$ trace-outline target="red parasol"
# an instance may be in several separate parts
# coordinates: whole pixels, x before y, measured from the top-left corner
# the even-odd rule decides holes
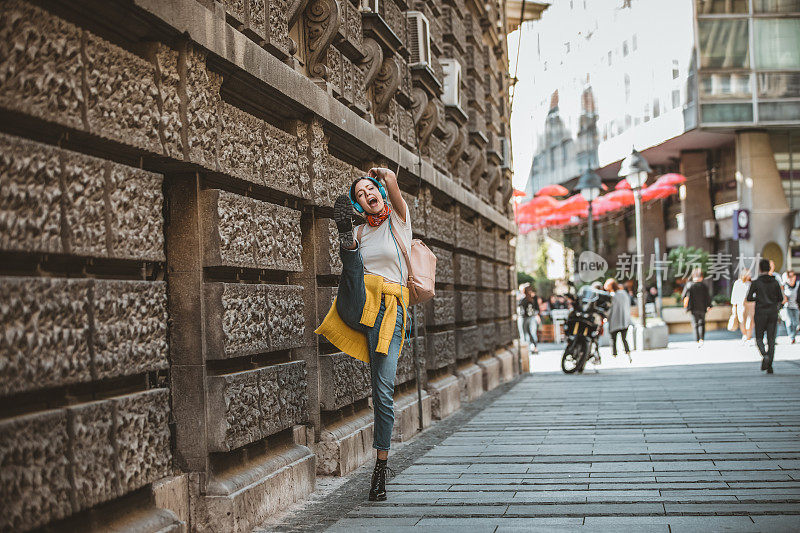
[[[577,214],[588,209],[588,201],[580,194],[576,194],[561,202],[560,207],[559,205],[556,212],[568,214]]]
[[[653,186],[676,186],[682,184],[686,182],[686,177],[680,174],[676,173],[669,173],[661,176],[657,179]]]
[[[627,179],[622,179],[616,184],[615,189],[616,190],[631,190],[632,188]]]
[[[567,195],[569,191],[561,185],[556,184],[552,184],[541,188],[536,194],[536,196],[562,196]]]
[[[643,190],[642,195],[643,200],[647,201],[657,199],[665,198],[672,195],[678,193],[677,189],[673,186],[658,186],[654,185]]]
[[[621,189],[610,192],[602,197],[602,198],[608,201],[612,201],[618,204],[622,207],[632,205],[634,202],[634,194],[631,190]]]
[[[525,197],[526,195],[526,193],[517,189],[513,189],[513,193],[512,193],[514,197]]]
[[[609,199],[608,195],[600,197],[592,203],[593,211],[594,215],[601,215],[613,211],[617,210],[623,207],[623,204],[613,199]]]

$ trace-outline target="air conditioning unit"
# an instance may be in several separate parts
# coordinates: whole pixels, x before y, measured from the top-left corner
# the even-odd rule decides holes
[[[510,140],[506,137],[500,137],[500,147],[501,153],[503,160],[501,164],[501,168],[510,168],[511,164],[511,153]]]
[[[711,219],[703,221],[703,233],[704,237],[710,239],[716,237],[716,221]]]
[[[410,59],[409,64],[414,65],[418,64],[427,65],[430,63],[430,27],[429,22],[422,12],[418,11],[408,11],[406,14],[408,26],[408,46],[410,53]]]
[[[461,99],[461,65],[456,59],[448,58],[444,58],[439,60],[443,70],[444,79],[443,82],[443,93],[442,100],[445,105],[460,105]]]

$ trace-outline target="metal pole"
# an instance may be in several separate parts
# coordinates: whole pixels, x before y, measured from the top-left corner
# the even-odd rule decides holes
[[[416,378],[418,401],[418,416],[419,428],[420,432],[424,429],[423,418],[422,385],[420,364],[418,350],[417,352],[418,332],[417,307],[416,305],[412,307],[413,314],[412,323],[413,321],[414,338],[412,342],[412,346],[414,359]]]
[[[657,289],[656,304],[656,309],[659,316],[661,318],[662,306],[662,282],[661,273],[660,269],[656,269],[656,285]],[[660,259],[661,255],[660,248],[660,241],[657,236],[654,240],[654,252],[656,259]]]
[[[595,251],[594,244],[593,219],[592,203],[591,199],[588,203],[588,247],[589,251],[593,252]]]
[[[644,309],[644,266],[642,238],[641,207],[641,191],[639,187],[634,190],[635,209],[636,243],[637,265],[637,279],[638,283],[637,300],[637,306],[641,321],[641,326],[643,330],[646,326],[646,319]]]

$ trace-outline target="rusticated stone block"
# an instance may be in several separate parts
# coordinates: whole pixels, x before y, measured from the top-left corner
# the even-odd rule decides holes
[[[477,355],[480,343],[478,326],[470,326],[468,327],[457,328],[455,331],[456,355],[456,359],[463,359],[470,358]]]
[[[310,179],[309,194],[315,204],[320,205],[329,200],[331,205],[335,196],[331,197],[329,193],[329,163],[328,138],[325,134],[321,121],[314,119],[308,124],[308,148],[307,152],[309,161],[309,170],[308,174]]]
[[[460,323],[473,321],[477,319],[478,311],[478,296],[476,292],[472,291],[456,291],[456,307],[455,311],[456,317],[456,322]]]
[[[161,175],[122,165],[110,163],[106,175],[108,192],[109,212],[110,255],[115,258],[157,261],[164,261],[163,198]]]
[[[291,285],[270,285],[267,290],[268,318],[267,326],[270,350],[276,350],[293,348],[299,346],[302,341],[305,329],[304,310],[303,287]]]
[[[333,411],[367,397],[371,395],[370,365],[340,352],[332,354],[319,356],[319,363],[321,383],[320,390],[320,399],[321,409],[327,411]]]
[[[435,370],[451,364],[455,362],[455,331],[446,331],[437,333],[429,333],[426,338],[427,339],[426,360],[426,367],[431,370]]]
[[[233,266],[292,271],[302,271],[299,212],[291,209],[241,196],[229,192],[211,189],[202,192],[203,214],[203,225],[206,241],[204,249],[205,266]]]
[[[268,436],[294,425],[305,423],[308,419],[307,392],[307,378],[306,363],[302,361],[296,361],[263,368],[259,370],[259,382],[261,417],[261,426],[264,436]]]
[[[420,194],[416,196],[400,191],[408,207],[411,218],[412,229],[415,237],[426,236],[425,221],[424,196]]]
[[[482,324],[478,324],[480,343],[480,351],[488,351],[493,350],[495,346],[496,326],[494,322]]]
[[[220,359],[254,354],[296,347],[302,340],[305,324],[304,320],[302,287],[260,284],[208,283],[204,288],[207,338],[207,358]]]
[[[264,436],[261,425],[261,414],[259,404],[259,369],[216,376],[207,376],[208,398],[208,436],[209,446],[212,451],[226,451],[240,447],[260,439]]]
[[[153,64],[90,33],[85,31],[85,71],[88,90],[86,96],[87,119],[92,133],[155,153],[162,153],[162,145],[159,136],[160,115],[158,106]]]
[[[477,263],[480,271],[479,278],[479,286],[485,288],[493,288],[495,284],[495,271],[493,262],[483,259],[479,259]]]
[[[209,169],[217,170],[217,152],[219,133],[218,109],[220,102],[220,89],[222,82],[222,76],[208,70],[206,66],[206,53],[190,45],[182,51],[185,74],[184,82],[185,90],[181,93],[186,109],[187,122],[185,128],[188,141],[186,159]]]
[[[478,244],[478,230],[477,225],[473,222],[468,222],[460,217],[456,219],[456,228],[455,232],[456,236],[455,243],[455,247],[468,251],[477,252]]]
[[[436,266],[436,282],[448,284],[454,283],[453,258],[453,252],[436,246],[429,246],[430,250],[433,252],[437,259]]]
[[[324,169],[324,173],[314,173],[314,179],[313,183],[314,193],[314,203],[317,205],[328,206],[332,206],[335,199],[338,195],[347,193],[352,182],[356,178],[366,174],[357,168],[327,153],[327,138],[324,143],[325,149],[318,155],[325,158],[325,162],[321,165]],[[320,142],[315,139],[312,143],[312,151],[315,144]],[[312,123],[312,131],[315,129]]]
[[[176,159],[182,158],[184,153],[184,142],[181,135],[183,120],[180,110],[180,79],[178,67],[179,53],[159,43],[155,51],[155,55],[152,59],[156,70],[155,76],[161,117],[160,130],[163,154]]]
[[[333,303],[338,291],[338,287],[317,287],[317,323],[321,323],[321,322],[327,314]]]
[[[93,291],[93,329],[92,343],[96,379],[141,373],[168,367],[167,322],[167,297],[166,282],[95,280]]]
[[[4,396],[23,391],[88,381],[92,380],[89,344],[89,299],[90,281],[43,278],[25,278],[5,277],[0,279],[0,322],[2,329],[0,336],[0,395]]]
[[[302,185],[300,175],[297,138],[290,134],[268,123],[264,123],[264,181],[266,186],[278,190],[294,195],[298,195],[298,186]]]
[[[482,228],[479,229],[478,248],[478,252],[482,255],[489,258],[494,258],[495,254],[495,242],[497,239],[493,231],[488,231]]]
[[[0,42],[6,43],[0,57],[0,106],[77,129],[85,127],[82,117],[85,99],[82,83],[83,61],[81,51],[81,29],[23,1],[4,1],[0,15]]]
[[[0,148],[3,154],[0,171],[0,227],[4,230],[0,239],[3,249],[42,252],[65,252],[77,255],[160,261],[164,260],[161,176],[156,174],[43,144],[0,135]]]
[[[265,150],[271,149],[265,138],[265,122],[225,102],[220,102],[219,109],[219,147],[218,158],[220,171],[243,180],[260,185],[264,185],[265,157]]]
[[[496,309],[496,299],[494,293],[481,291],[477,293],[478,319],[490,319],[495,317]]]
[[[339,251],[340,247],[338,237],[338,232],[335,224],[332,219],[319,218],[314,222],[317,226],[317,236],[316,243],[318,247],[316,256],[317,260],[317,274],[332,274],[339,275],[342,271],[342,263]]]
[[[79,255],[102,257],[107,255],[109,230],[106,223],[106,209],[104,197],[106,190],[105,176],[110,168],[107,161],[72,152],[62,151],[63,164],[61,178],[64,184],[63,212],[65,229],[68,236],[69,247],[68,252]]]
[[[459,253],[455,253],[453,257],[455,283],[461,285],[467,285],[471,286],[476,285],[477,281],[477,261],[475,257]]]
[[[0,499],[3,503],[3,510],[0,514],[0,528],[4,531],[24,531],[67,516],[73,512],[72,498],[75,494],[70,482],[70,468],[68,458],[68,439],[66,410],[44,412],[3,420],[0,425]]]
[[[166,476],[171,472],[171,464],[172,458],[170,445],[169,415],[170,409],[168,388],[145,391],[112,399],[115,410],[115,423],[114,436],[118,457],[117,461],[122,492],[126,493]]]
[[[495,287],[502,290],[508,290],[510,282],[511,270],[507,265],[499,263],[495,265],[496,269],[496,280]]]
[[[425,357],[425,341],[424,337],[418,337],[415,339],[407,336],[404,341],[404,345],[399,357],[395,381],[395,385],[399,385],[416,379],[416,369],[414,357],[420,357],[420,370],[424,375]],[[414,349],[416,347],[416,354]]]
[[[426,324],[432,326],[451,324],[455,322],[455,295],[454,291],[448,290],[437,290],[435,298],[425,303],[425,312]]]
[[[291,135],[293,136],[296,148],[298,169],[297,176],[300,194],[303,198],[308,199],[312,198],[312,182],[313,168],[311,162],[311,144],[310,140],[312,136],[311,125],[299,120],[289,122]],[[318,148],[322,144],[318,143]]]
[[[454,216],[452,212],[446,211],[426,203],[425,207],[426,215],[426,237],[436,239],[446,243],[453,243],[454,237]]]
[[[55,150],[39,149],[42,145],[5,135],[0,135],[0,249],[11,251],[22,251],[59,253],[63,251],[61,236],[61,214],[60,205],[62,193],[59,184],[60,164]]]
[[[122,493],[117,469],[116,454],[114,448],[114,415],[112,402],[107,400],[73,406],[68,408],[71,457],[76,502],[78,509],[85,509],[118,496]]]

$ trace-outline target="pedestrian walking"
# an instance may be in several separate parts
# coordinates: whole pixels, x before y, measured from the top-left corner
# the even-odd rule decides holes
[[[734,282],[731,294],[732,316],[736,317],[739,329],[742,334],[742,342],[743,344],[752,338],[753,330],[753,317],[755,304],[746,300],[747,295],[751,284],[751,277],[749,271],[743,270],[738,279]]]
[[[759,262],[759,277],[752,282],[746,299],[755,303],[754,327],[755,331],[755,341],[762,358],[761,370],[773,374],[772,364],[774,357],[776,332],[777,328],[778,312],[784,301],[784,296],[779,282],[770,272],[770,261],[762,258]],[[764,341],[764,335],[766,335],[766,348]]]
[[[701,269],[697,268],[693,270],[692,281],[688,283],[682,294],[684,308],[690,313],[696,342],[698,347],[702,347],[704,342],[706,313],[711,306],[711,297],[709,289],[703,282],[703,273]]]
[[[791,344],[795,344],[798,328],[800,325],[800,306],[797,304],[800,297],[799,285],[795,271],[789,270],[786,274],[786,281],[783,286],[783,294],[785,299],[784,308],[784,312],[786,316],[785,323],[787,331]]]
[[[627,339],[627,333],[629,328],[632,324],[630,299],[627,292],[614,278],[610,278],[605,283],[603,287],[607,292],[613,293],[611,305],[607,319],[608,326],[611,338],[612,357],[617,357],[617,336],[621,337],[625,352],[631,363],[632,359]]]
[[[524,297],[518,303],[518,308],[521,319],[522,339],[529,344],[529,350],[533,353],[538,353],[537,343],[538,339],[537,331],[541,320],[539,314],[539,299],[534,288],[528,285],[524,287]]]
[[[369,501],[382,501],[386,499],[385,487],[387,463],[394,420],[393,397],[398,359],[403,345],[409,301],[409,292],[407,287],[408,265],[403,252],[411,250],[412,233],[409,209],[403,199],[394,172],[383,168],[372,168],[367,176],[356,179],[351,185],[349,193],[338,196],[334,204],[334,218],[339,234],[340,254],[343,266],[337,296],[323,322],[316,331],[345,353],[370,365],[374,419],[373,444],[377,457],[371,480]],[[359,226],[355,235],[353,223],[356,211],[365,215],[367,224]]]

